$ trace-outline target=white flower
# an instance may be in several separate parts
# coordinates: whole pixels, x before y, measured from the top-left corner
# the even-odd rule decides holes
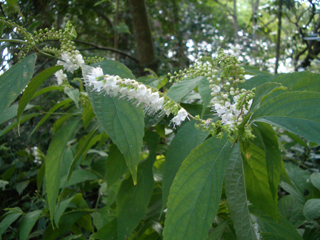
[[[102,68],[98,66],[99,67],[93,68],[95,67],[92,67],[90,72],[89,73],[85,78],[85,83],[86,81],[89,85],[90,86],[94,84],[99,78],[103,76],[103,72]]]
[[[187,111],[183,108],[181,108],[178,112],[178,113],[174,118],[173,117],[171,121],[173,124],[175,128],[176,125],[180,126],[182,121],[184,121],[188,116],[188,115]]]
[[[81,54],[77,51],[76,51],[72,53],[70,52],[63,52],[61,55],[61,59],[64,61],[57,61],[58,66],[59,65],[62,65],[66,71],[68,71],[72,73],[84,64],[84,61]]]
[[[58,71],[54,74],[57,79],[58,86],[59,84],[60,86],[63,82],[63,81],[67,79],[67,75],[62,72],[64,71],[60,70]]]

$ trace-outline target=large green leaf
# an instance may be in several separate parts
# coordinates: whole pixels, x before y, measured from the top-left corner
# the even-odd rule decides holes
[[[123,155],[119,150],[116,145],[112,145],[109,150],[108,156],[106,164],[106,178],[108,186],[110,186],[120,179],[121,176],[127,171],[127,167],[125,161],[125,159]]]
[[[302,225],[305,220],[305,218],[303,214],[303,204],[300,203],[296,198],[291,195],[286,195],[279,200],[278,207],[278,212],[284,216],[293,226],[297,228]]]
[[[225,190],[230,209],[231,218],[233,222],[233,225],[236,231],[237,237],[240,240],[257,240],[257,238],[254,231],[249,212],[247,195],[246,191],[244,171],[239,144],[236,144],[233,149],[229,162],[225,178]]]
[[[241,84],[239,84],[239,87],[242,88],[250,90],[251,89],[259,86],[265,83],[272,81],[275,77],[274,75],[259,75],[254,77],[253,77],[245,81],[245,83]]]
[[[19,125],[21,116],[25,108],[35,93],[42,84],[45,81],[53,74],[64,67],[60,66],[53,66],[43,71],[31,80],[27,87],[24,91],[19,103],[19,107],[17,113],[18,129],[19,131]]]
[[[286,74],[279,75],[272,80],[272,82],[275,82],[280,83],[285,87],[287,88],[287,91],[313,91],[320,92],[320,75],[305,71],[303,72],[298,72]],[[282,93],[283,93],[283,91],[279,91],[272,94],[267,98],[269,99],[273,98],[276,96]]]
[[[156,159],[156,148],[158,144],[158,135],[154,132],[146,134],[146,138],[148,139],[147,143],[149,147],[150,152],[148,158],[144,162],[139,165],[138,174],[138,179],[136,187],[130,178],[125,179],[121,184],[118,194],[117,199],[117,216],[118,236],[118,240],[123,240],[127,238],[139,223],[147,211],[148,204],[150,200],[152,193],[154,183],[153,178],[152,166]]]
[[[173,182],[168,198],[168,208],[163,236],[165,240],[183,240],[206,239],[211,224],[218,210],[221,194],[224,176],[226,171],[231,152],[231,145],[224,137],[222,140],[212,137],[204,142],[192,151],[182,164]]]
[[[13,66],[8,70],[0,76],[0,114],[16,99],[29,82],[32,77],[34,71],[34,67],[36,59],[36,54],[31,54],[18,63]]]
[[[79,107],[79,97],[80,93],[78,89],[74,89],[67,87],[66,86],[64,90],[65,92],[75,103],[77,107],[78,109]]]
[[[126,162],[132,174],[134,183],[137,183],[137,168],[139,161],[139,153],[143,143],[144,127],[144,115],[142,109],[132,105],[132,102],[125,100],[120,100],[116,97],[113,97],[95,92],[92,92],[92,88],[88,87],[88,93],[94,112],[96,115],[98,120],[101,124],[106,132],[124,155]],[[101,61],[99,64],[105,74],[111,74],[118,75],[123,78],[129,78],[134,79],[134,77],[129,69],[128,69],[122,64],[115,61]],[[84,76],[91,70],[84,68],[83,71]]]
[[[253,100],[249,113],[255,109],[260,106],[261,102],[270,94],[275,91],[282,89],[281,84],[279,83],[272,83],[268,82],[261,85],[256,88],[255,97]]]
[[[303,210],[304,214],[307,219],[308,220],[312,220],[316,219],[320,217],[320,199],[309,199],[306,203]]]
[[[241,147],[242,155],[244,166],[246,187],[249,201],[256,207],[260,210],[264,211],[265,213],[269,213],[272,217],[276,217],[277,208],[276,203],[272,194],[269,183],[268,171],[267,170],[266,155],[263,142],[261,136],[255,133],[257,137],[253,142],[249,142],[248,145],[242,144]]]
[[[174,101],[177,102],[179,101],[192,90],[199,85],[200,81],[206,77],[199,77],[192,79],[188,80],[184,80],[174,84],[169,90],[166,95]]]
[[[269,216],[269,215],[259,211],[253,207],[251,205],[250,210],[250,212],[257,216],[257,222],[259,227],[258,230],[261,235],[262,235],[263,239],[278,240],[302,240],[302,238],[293,225],[284,217],[280,214],[277,214],[276,220]]]
[[[118,240],[117,235],[117,223],[116,218],[105,225],[101,228],[94,234],[91,237],[95,239],[112,240]]]
[[[260,107],[260,108],[255,111],[252,116],[252,121],[257,121],[269,123],[280,127],[288,131],[292,132],[308,139],[316,143],[320,143],[320,93],[314,92],[288,92],[277,96],[267,101],[264,101]]]
[[[71,176],[67,183],[66,184],[67,176],[68,175],[63,176],[61,179],[60,188],[62,188],[66,186],[70,186],[76,184],[87,181],[90,181],[99,179],[99,176],[92,172],[87,170],[82,169],[78,169],[73,171]]]
[[[191,151],[204,141],[208,134],[206,131],[204,132],[194,127],[195,121],[190,121],[183,125],[178,131],[178,132],[171,142],[166,155],[166,159],[164,165],[163,175],[162,190],[162,195],[163,209],[165,208],[170,188],[178,170],[185,158],[189,155]]]
[[[272,127],[268,124],[262,123],[256,123],[258,131],[260,132],[264,144],[266,156],[266,160],[268,175],[269,184],[271,192],[273,196],[275,203],[277,203],[278,195],[278,187],[281,173],[286,172],[283,162],[280,149],[279,148],[278,142],[278,138],[275,132]]]
[[[20,227],[20,240],[27,240],[30,233],[34,225],[38,219],[42,211],[43,210],[37,210],[30,212],[23,216],[22,221]]]
[[[48,203],[49,207],[51,221],[53,221],[55,209],[56,201],[58,194],[60,186],[60,182],[61,160],[67,144],[71,137],[74,133],[78,125],[79,121],[77,118],[77,120],[73,120],[63,127],[60,130],[53,138],[50,143],[47,154],[46,159],[45,168],[46,186]]]

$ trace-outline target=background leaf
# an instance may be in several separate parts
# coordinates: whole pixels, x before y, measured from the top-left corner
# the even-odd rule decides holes
[[[66,125],[60,129],[60,130],[53,138],[50,143],[47,154],[46,159],[45,170],[46,184],[47,196],[50,214],[51,221],[53,221],[57,196],[59,192],[60,184],[61,159],[67,144],[71,137],[74,133],[79,121],[78,119],[71,121]]]
[[[60,66],[53,66],[43,71],[31,80],[27,87],[24,91],[19,103],[19,107],[17,112],[18,130],[21,116],[25,108],[35,93],[42,84],[45,81],[53,74],[64,67]]]
[[[308,220],[312,220],[316,219],[320,217],[320,199],[309,199],[306,203],[303,210],[304,214],[307,219]]]
[[[12,102],[16,99],[29,82],[32,77],[34,71],[34,67],[36,59],[36,54],[31,54],[13,66],[8,70],[0,76],[0,115],[7,108],[9,107]]]
[[[290,195],[286,195],[279,200],[278,207],[278,212],[284,216],[293,226],[297,228],[302,225],[302,224],[305,220],[305,218],[303,214],[303,204],[302,204],[294,197]]]
[[[148,204],[150,200],[153,188],[154,183],[153,178],[152,166],[156,159],[156,148],[158,144],[158,136],[155,132],[149,133],[145,136],[150,140],[147,143],[149,147],[150,152],[148,158],[144,162],[139,165],[138,177],[137,186],[133,185],[132,181],[129,177],[122,182],[118,193],[117,200],[117,216],[118,236],[118,240],[123,240],[127,238],[135,228],[141,220],[147,211]]]
[[[164,240],[183,240],[206,239],[211,224],[218,210],[221,194],[224,175],[227,167],[231,152],[231,145],[224,137],[222,140],[212,137],[204,142],[192,151],[182,164],[173,182],[168,198],[168,210],[166,216],[165,226],[163,234]]]
[[[34,225],[38,219],[42,211],[43,210],[35,210],[35,211],[27,213],[22,219],[22,221],[20,227],[20,240],[27,240],[30,233]]]

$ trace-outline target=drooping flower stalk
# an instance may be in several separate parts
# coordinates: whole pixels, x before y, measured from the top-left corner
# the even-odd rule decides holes
[[[135,105],[142,107],[146,113],[153,114],[160,111],[164,114],[168,115],[173,114],[174,116],[171,121],[174,127],[176,126],[180,126],[183,121],[187,118],[189,119],[187,111],[178,104],[173,101],[169,98],[160,92],[133,79],[123,78],[116,75],[112,75],[104,74],[101,67],[92,67],[89,73],[84,78],[84,82],[89,86],[93,86],[92,91],[100,92],[106,94],[110,95],[112,97],[118,97],[121,99],[133,100]]]

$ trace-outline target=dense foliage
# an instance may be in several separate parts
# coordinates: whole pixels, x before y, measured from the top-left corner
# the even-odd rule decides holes
[[[0,19],[4,42],[1,46],[6,53],[0,78],[0,196],[1,202],[0,239],[164,239],[168,240],[221,239],[318,239],[320,235],[320,175],[319,171],[320,137],[320,75],[307,71],[273,75],[265,71],[271,67],[266,61],[274,58],[276,47],[272,47],[273,37],[267,36],[275,26],[264,23],[277,13],[280,2],[266,2],[258,12],[259,1],[252,6],[253,16],[237,15],[237,2],[203,1],[147,1],[154,34],[158,65],[150,65],[145,73],[141,58],[133,58],[135,41],[131,33],[137,29],[132,26],[126,3],[118,1],[115,5],[110,1],[24,1],[17,4],[13,0],[1,6],[14,21]],[[317,66],[305,62],[317,58],[317,36],[304,39],[311,27],[318,30],[316,1],[308,3],[284,1],[284,24],[289,27],[282,32],[287,36],[299,29],[300,39],[297,34],[294,41],[281,41],[280,59],[285,60],[291,53],[292,69],[305,68],[318,71]],[[292,16],[301,17],[291,26]],[[82,49],[78,46],[91,45],[94,49]],[[112,22],[109,18],[112,14],[116,16]],[[270,17],[258,15],[259,11]],[[202,13],[195,15],[195,8]]]

